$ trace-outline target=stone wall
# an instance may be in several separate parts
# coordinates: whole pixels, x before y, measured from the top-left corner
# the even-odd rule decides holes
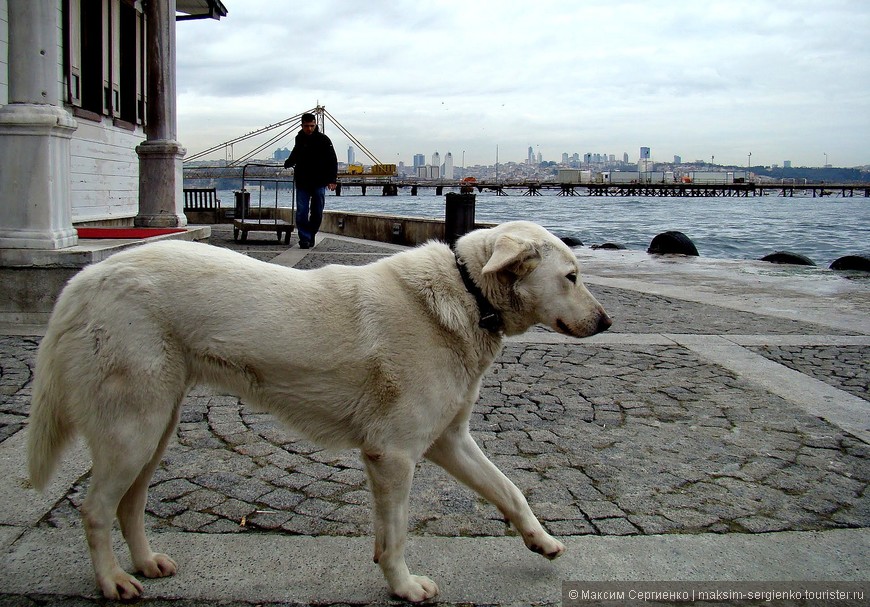
[[[431,240],[444,239],[444,220],[358,213],[353,213],[342,211],[325,211],[321,231],[351,237],[396,244],[414,246]]]

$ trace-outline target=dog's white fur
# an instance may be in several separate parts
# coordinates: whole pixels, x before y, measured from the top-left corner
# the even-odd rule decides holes
[[[148,484],[177,425],[182,400],[193,385],[203,382],[233,393],[326,446],[361,450],[373,495],[376,559],[395,595],[415,602],[434,596],[439,590],[429,578],[409,574],[404,557],[409,492],[416,460],[425,456],[494,504],[515,525],[529,549],[554,559],[565,547],[542,528],[520,491],[486,458],[469,434],[468,420],[483,376],[502,346],[503,334],[480,329],[478,305],[462,282],[451,248],[434,242],[361,267],[330,266],[312,271],[292,270],[204,244],[164,241],[123,252],[83,270],[63,289],[38,352],[29,433],[29,463],[32,482],[39,489],[46,485],[65,445],[76,432],[84,435],[93,457],[91,485],[81,511],[97,581],[107,598],[135,598],[143,592],[143,584],[120,568],[111,547],[110,530],[117,515],[136,569],[148,577],[172,576],[177,566],[167,555],[151,552],[143,521]],[[513,222],[464,235],[455,247],[473,279],[503,318],[505,335],[519,334],[538,322],[580,338],[608,329],[611,320],[579,280],[578,262],[569,248],[539,225]]]

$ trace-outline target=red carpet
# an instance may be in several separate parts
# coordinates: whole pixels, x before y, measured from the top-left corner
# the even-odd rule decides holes
[[[140,239],[175,233],[185,232],[185,228],[155,228],[121,227],[117,228],[109,227],[104,228],[100,227],[83,227],[77,229],[79,238],[86,239]]]

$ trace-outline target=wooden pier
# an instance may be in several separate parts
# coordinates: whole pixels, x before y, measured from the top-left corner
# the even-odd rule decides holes
[[[782,184],[749,182],[717,184],[697,183],[631,183],[623,184],[601,183],[575,184],[538,181],[510,182],[488,182],[434,181],[430,182],[390,177],[367,178],[358,176],[339,177],[340,188],[336,191],[337,195],[352,194],[348,188],[358,188],[362,195],[373,193],[388,196],[404,192],[417,195],[423,190],[434,190],[435,195],[443,195],[445,191],[465,191],[490,192],[500,196],[511,193],[526,196],[541,196],[543,191],[555,191],[559,196],[644,197],[744,197],[775,195],[785,197],[803,196],[816,198],[827,197],[851,198],[857,195],[870,198],[870,184]]]

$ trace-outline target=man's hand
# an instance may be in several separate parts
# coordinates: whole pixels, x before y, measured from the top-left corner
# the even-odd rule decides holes
[[[327,185],[328,190],[331,191],[335,191],[337,186],[337,184],[335,183],[331,183]]]

